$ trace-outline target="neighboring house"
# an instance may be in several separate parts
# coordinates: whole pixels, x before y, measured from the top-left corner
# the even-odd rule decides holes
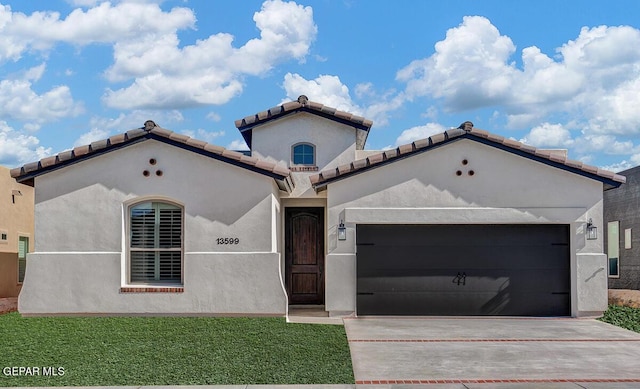
[[[636,236],[640,231],[640,166],[619,173],[627,178],[627,184],[613,190],[604,193],[604,225],[605,231],[604,242],[608,259],[609,289],[629,289],[640,290],[640,243]]]
[[[301,98],[236,121],[236,125],[252,152],[248,156],[168,131],[148,121],[144,127],[28,164],[11,172],[18,181],[36,187],[36,250],[29,255],[29,271],[18,303],[21,314],[169,314],[192,315],[287,315],[289,305],[320,305],[331,314],[588,316],[601,314],[607,307],[607,280],[601,235],[587,240],[587,222],[602,228],[602,191],[619,186],[625,178],[566,158],[563,154],[534,148],[472,127],[469,121],[459,128],[386,151],[376,153],[363,150],[372,121]]]
[[[17,183],[11,176],[8,168],[0,166],[0,298],[9,297],[17,297],[21,289],[27,263],[26,254],[34,249],[33,237],[34,233],[34,187]]]

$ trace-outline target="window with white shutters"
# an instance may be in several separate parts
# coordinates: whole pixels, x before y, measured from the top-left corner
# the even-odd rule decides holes
[[[155,284],[182,284],[182,208],[172,204],[160,202],[146,202],[134,205],[130,208],[129,235],[130,283]]]

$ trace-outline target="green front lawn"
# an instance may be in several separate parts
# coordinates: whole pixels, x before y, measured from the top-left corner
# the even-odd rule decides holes
[[[0,316],[0,386],[93,386],[116,385],[199,385],[222,384],[294,384],[355,383],[346,335],[343,326],[303,324],[287,324],[283,318],[173,318],[151,317],[72,318],[68,317],[42,318],[23,318],[17,312]],[[37,375],[13,376],[10,367],[37,367]]]
[[[623,306],[610,305],[608,309],[599,320],[640,333],[640,308],[622,307]]]

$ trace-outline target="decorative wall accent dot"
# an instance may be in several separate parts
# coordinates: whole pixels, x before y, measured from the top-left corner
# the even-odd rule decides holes
[[[163,175],[163,174],[162,170],[157,170],[156,173],[157,176],[159,177]]]
[[[468,160],[467,159],[463,159],[462,162],[463,165],[467,165],[468,164]]]
[[[470,170],[468,173],[469,176],[472,176],[476,173],[472,170]]]
[[[157,162],[155,158],[151,158],[150,160],[149,158],[149,164],[151,165],[155,165]]]
[[[148,177],[150,174],[151,173],[147,170],[144,170],[143,172],[143,176]]]
[[[457,176],[461,176],[462,175],[462,171],[458,170],[456,173]]]

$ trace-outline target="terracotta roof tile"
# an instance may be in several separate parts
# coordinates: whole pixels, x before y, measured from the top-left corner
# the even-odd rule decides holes
[[[445,131],[445,132],[447,139],[449,139],[460,136],[464,135],[466,132],[465,130],[458,128],[454,128],[456,129],[452,129]]]
[[[276,164],[273,169],[272,172],[283,176],[289,176],[290,174],[290,170],[287,168],[283,166]]]
[[[57,162],[57,156],[50,156],[52,157],[47,157],[40,160],[41,167],[43,168],[55,165]]]
[[[189,138],[190,140],[190,137],[186,135],[173,132],[169,135],[169,139],[175,140],[184,143],[186,143]]]
[[[374,154],[367,157],[367,162],[368,160],[369,165],[372,165],[383,161],[384,157],[384,154],[382,153],[377,153],[379,154]]]
[[[145,130],[141,129],[134,129],[126,132],[127,139],[132,139],[144,136],[148,133]]]
[[[71,150],[64,151],[54,156],[47,157],[37,162],[30,163],[18,168],[12,169],[12,177],[17,179],[27,174],[31,175],[24,180],[30,179],[36,175],[43,174],[59,165],[63,166],[68,162],[78,158],[83,158],[109,151],[114,147],[122,147],[128,142],[138,138],[152,136],[155,140],[169,139],[207,152],[216,155],[221,155],[249,168],[271,174],[287,177],[291,174],[288,168],[234,151],[180,134],[157,126],[153,121],[146,121],[144,129],[134,129],[121,134],[114,135],[106,139],[94,142],[89,145],[78,146]]]
[[[110,143],[108,139],[104,139],[102,140],[96,141],[91,143],[90,146],[92,151],[94,151],[106,148],[107,147],[111,144]]]
[[[21,167],[17,167],[19,168],[12,168],[10,171],[10,176],[13,178],[15,178],[21,175],[22,173],[23,168]]]
[[[173,132],[169,130],[157,126],[152,129],[152,130],[154,134],[160,135],[166,137],[170,137]]]
[[[549,159],[555,162],[563,163],[563,164],[565,163],[567,159],[566,156],[556,153],[551,153]]]
[[[324,105],[320,103],[309,101],[306,96],[300,95],[297,100],[284,103],[280,105],[234,121],[235,125],[240,131],[247,145],[251,147],[252,134],[253,128],[269,121],[300,110],[321,115],[325,117],[332,118],[344,124],[351,124],[359,130],[363,130],[366,135],[356,141],[356,145],[360,151],[364,148],[364,143],[369,130],[373,124],[372,121],[356,115],[330,107]]]
[[[32,162],[32,163],[25,164],[23,168],[26,173],[31,172],[39,169],[40,167],[40,166],[39,162]]]
[[[85,146],[79,146],[74,148],[73,151],[74,157],[77,157],[88,154],[91,150],[90,147],[92,146],[88,145],[83,145]]]
[[[64,151],[58,154],[58,158],[60,162],[64,162],[68,160],[70,160],[74,158],[73,151],[71,150],[66,150],[68,151]]]
[[[341,165],[337,167],[338,173],[339,174],[343,174],[348,172],[352,169],[352,165],[350,163],[348,164]]]
[[[412,144],[407,144],[399,146],[397,149],[400,155],[401,154],[406,154],[411,152],[415,150],[414,145],[414,143],[410,143]]]
[[[429,138],[424,138],[426,139],[422,139],[414,141],[413,144],[415,147],[415,149],[420,149],[429,146]],[[401,145],[400,147],[402,147]]]
[[[207,144],[204,146],[204,150],[217,154],[219,154],[221,155],[226,149],[223,147],[211,144]]]
[[[367,160],[365,159],[360,159],[362,160],[358,160],[351,162],[352,170],[358,170],[363,168],[367,166]]]
[[[243,154],[240,160],[243,162],[244,162],[253,166],[255,166],[259,159],[255,157],[249,156]]]
[[[444,142],[453,141],[457,138],[462,137],[469,139],[474,139],[483,143],[495,146],[508,151],[510,150],[521,155],[531,154],[531,157],[543,162],[547,160],[555,166],[563,165],[577,173],[581,172],[604,179],[615,182],[614,183],[602,181],[610,187],[615,187],[615,183],[626,183],[626,178],[618,174],[587,165],[581,162],[568,159],[565,154],[536,148],[505,137],[490,133],[484,130],[473,128],[471,122],[465,122],[459,128],[448,130],[443,133],[437,134],[428,138],[417,140],[410,144],[402,145],[395,149],[371,155],[366,158],[354,161],[349,165],[349,169],[344,165],[337,169],[324,170],[318,174],[310,176],[311,184],[318,190],[324,187],[330,181],[351,175],[362,170],[373,168],[383,163],[392,163],[395,158],[400,155],[409,155],[428,151],[434,146]]]
[[[118,135],[111,136],[109,139],[111,145],[113,145],[121,143],[125,141],[125,134],[116,134]]]
[[[398,156],[398,149],[391,149],[383,152],[383,158],[385,159],[389,159],[394,158]]]
[[[275,163],[269,161],[263,160],[258,160],[255,165],[256,167],[264,170],[273,171],[274,167],[275,167]]]
[[[430,137],[431,143],[432,145],[443,142],[446,140],[445,135],[445,133],[439,133],[441,134],[437,134]]]
[[[200,149],[204,149],[204,148],[207,144],[207,142],[199,140],[192,138],[190,138],[185,142],[189,145]]]
[[[222,156],[232,159],[240,161],[243,155],[242,153],[226,149],[222,152]]]

